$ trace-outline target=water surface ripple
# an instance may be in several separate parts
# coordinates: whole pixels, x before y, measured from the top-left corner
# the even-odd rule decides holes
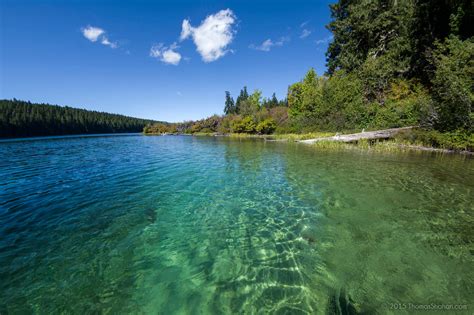
[[[206,137],[175,137],[115,136],[111,137],[76,137],[0,142],[0,314],[117,313],[148,314],[220,314],[225,313],[330,314],[348,311],[382,314],[394,312],[411,313],[408,309],[398,311],[390,309],[399,304],[463,304],[473,308],[474,284],[473,208],[474,164],[470,157],[449,155],[354,152],[326,152],[302,145]]]

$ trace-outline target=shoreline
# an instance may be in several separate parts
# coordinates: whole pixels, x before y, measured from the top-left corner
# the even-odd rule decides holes
[[[207,137],[221,137],[241,139],[260,139],[267,142],[289,142],[305,144],[321,149],[354,149],[367,150],[382,152],[405,152],[409,151],[416,152],[427,152],[447,154],[456,154],[474,156],[474,151],[464,150],[458,150],[429,146],[418,143],[411,143],[407,141],[402,141],[391,136],[387,137],[368,139],[363,138],[349,141],[333,140],[346,136],[356,135],[350,134],[340,135],[333,133],[322,132],[322,133],[262,135],[240,133],[238,134],[204,133],[185,134],[178,133],[172,134],[168,133],[160,134],[143,133],[143,135],[150,136],[184,136]],[[405,127],[403,128],[394,128],[389,130],[401,129],[399,130],[409,130],[414,127]],[[373,131],[365,133],[376,133],[379,131]],[[319,137],[314,137],[315,134],[319,134]],[[328,137],[327,134],[335,135]]]

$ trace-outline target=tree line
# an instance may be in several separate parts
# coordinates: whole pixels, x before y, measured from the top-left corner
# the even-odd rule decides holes
[[[237,98],[235,102],[229,91],[225,91],[225,100],[224,113],[225,115],[240,114],[244,114],[251,113],[253,107],[264,108],[268,109],[278,107],[287,107],[287,99],[281,100],[279,101],[274,92],[270,98],[262,98],[262,93],[260,90],[256,90],[252,95],[249,95],[246,86],[244,86]]]
[[[229,92],[225,92],[224,115],[216,115],[199,121],[173,125],[172,128],[189,132],[286,133],[299,133],[317,131],[351,131],[416,125],[437,133],[450,133],[472,138],[474,115],[473,107],[474,93],[474,13],[472,0],[442,0],[438,1],[420,0],[376,0],[372,1],[356,0],[340,0],[330,6],[331,20],[327,27],[333,36],[326,53],[327,72],[319,76],[311,68],[300,81],[289,85],[286,99],[280,101],[274,96],[264,100],[259,89],[249,94],[246,87],[242,89],[235,102]],[[152,131],[152,125],[146,131]]]
[[[19,137],[60,135],[108,133],[141,132],[145,126],[156,122],[156,121],[141,119],[120,115],[61,106],[46,104],[36,104],[14,99],[12,100],[0,100],[0,137]]]
[[[288,101],[286,98],[282,100],[278,100],[274,92],[270,98],[266,98],[262,96],[262,91],[258,89],[249,94],[245,85],[241,90],[235,101],[228,90],[225,92],[224,115],[216,115],[203,119],[195,121],[187,121],[180,123],[165,124],[159,123],[149,125],[144,128],[144,133],[152,134],[175,133],[212,133],[216,132],[225,134],[230,133],[269,134],[274,133],[277,127],[285,124],[288,119]]]

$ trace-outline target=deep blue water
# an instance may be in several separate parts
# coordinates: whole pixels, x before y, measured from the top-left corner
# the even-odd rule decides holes
[[[399,153],[376,153],[353,151],[320,151],[306,145],[210,137],[120,135],[91,137],[60,137],[0,142],[0,314],[117,313],[161,314],[282,313],[332,313],[345,307],[359,312],[388,313],[398,304],[461,304],[471,308],[474,294],[473,235],[474,212],[473,205],[474,170],[472,158],[466,156]],[[400,313],[413,313],[408,308]]]

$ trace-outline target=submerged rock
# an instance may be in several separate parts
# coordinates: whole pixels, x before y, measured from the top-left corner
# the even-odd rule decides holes
[[[305,228],[301,233],[301,237],[308,242],[308,244],[312,245],[316,243],[317,241],[316,232],[315,230],[310,228]]]
[[[347,295],[344,289],[339,290],[341,291],[335,293],[329,297],[329,299],[327,307],[326,314],[331,315],[344,315],[363,314],[362,312],[358,312],[354,305],[354,301]]]
[[[148,209],[145,211],[145,215],[147,220],[150,224],[156,222],[157,216],[156,211],[152,209]]]

